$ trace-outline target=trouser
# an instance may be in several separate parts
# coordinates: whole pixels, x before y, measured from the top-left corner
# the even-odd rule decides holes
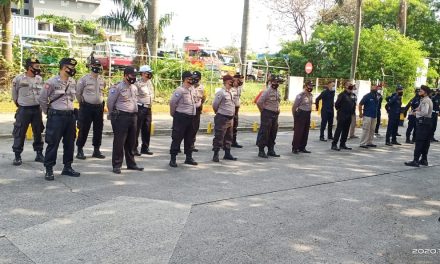
[[[398,141],[397,140],[397,136],[399,123],[400,119],[399,115],[390,115],[389,113],[388,119],[389,117],[388,123],[386,135],[386,142],[390,142],[390,139],[394,142]]]
[[[233,136],[233,116],[228,116],[220,114],[219,115],[218,112],[214,118],[214,130],[215,132],[213,142],[213,150],[216,151],[220,150],[221,148],[226,149],[230,149],[232,144]]]
[[[412,141],[415,141],[417,130],[416,120],[416,116],[414,115],[409,115],[408,118],[408,126],[406,132],[406,139],[410,141],[411,135],[412,132]]]
[[[150,108],[139,106],[138,108],[136,133],[134,149],[137,149],[139,145],[139,134],[141,134],[142,145],[141,146],[141,151],[145,151],[149,149],[151,133],[152,113],[151,108]]]
[[[273,149],[275,145],[275,142],[278,130],[278,122],[279,112],[270,111],[265,109],[261,112],[260,121],[260,126],[257,137],[257,141],[256,145],[259,147],[268,147],[268,149]]]
[[[185,114],[177,112],[176,111],[173,117],[172,137],[172,141],[170,149],[170,155],[177,155],[179,151],[182,140],[184,141],[184,154],[189,155],[192,153],[193,138],[194,138],[193,120],[195,116]]]
[[[237,132],[238,132],[239,112],[240,107],[235,107],[235,111],[233,121],[233,143],[237,143]]]
[[[202,105],[201,107],[196,109],[196,114],[193,119],[193,136],[191,149],[194,149],[195,147],[195,143],[198,131],[200,127],[201,115],[203,107]]]
[[[355,136],[356,120],[356,116],[355,114],[351,116],[351,122],[349,130],[349,135],[350,137],[354,137]]]
[[[97,104],[97,105],[85,103],[81,103],[79,111],[78,121],[78,125],[79,129],[78,138],[76,144],[78,148],[83,148],[87,140],[88,135],[93,122],[93,136],[92,143],[94,147],[100,147],[102,142],[103,122],[104,104]]]
[[[378,134],[379,132],[379,130],[381,122],[381,113],[380,109],[377,113],[377,120],[375,129],[375,133]]]
[[[421,160],[426,160],[427,162],[427,157],[430,145],[430,139],[432,131],[432,125],[430,124],[417,124],[417,132],[415,145],[414,156],[414,160],[417,161],[421,158]]]
[[[127,167],[132,167],[136,166],[133,150],[134,150],[137,125],[137,113],[130,113],[119,111],[117,115],[112,117],[111,122],[112,127],[114,136],[113,143],[112,160],[112,164],[113,168],[121,168],[123,163],[124,155],[126,161]]]
[[[62,137],[63,141],[63,164],[66,166],[70,166],[73,161],[74,150],[76,129],[76,121],[74,116],[73,111],[64,111],[48,109],[47,124],[45,137],[45,141],[47,144],[45,155],[44,166],[47,167],[51,167],[55,166],[57,158],[57,153],[59,145]]]
[[[377,119],[376,117],[372,118],[373,117],[367,117],[365,116],[363,117],[362,134],[360,142],[360,145],[363,146],[369,145],[373,144],[373,141],[375,129],[377,121]]]
[[[321,121],[320,134],[320,138],[324,138],[324,132],[326,128],[327,124],[328,126],[328,134],[327,132],[328,138],[332,138],[333,133],[332,132],[333,126],[334,112],[332,111],[326,111],[322,110],[321,113]]]
[[[34,151],[42,151],[44,143],[43,143],[41,134],[44,129],[44,126],[42,120],[42,115],[40,107],[38,106],[34,106],[26,107],[20,106],[17,110],[15,117],[16,121],[15,120],[12,136],[13,134],[14,142],[12,148],[14,153],[22,153],[25,140],[26,134],[29,124],[31,124],[34,139],[33,146]]]
[[[300,110],[295,113],[294,122],[294,132],[292,144],[292,149],[297,150],[305,150],[307,144],[310,126],[311,111],[304,111]]]
[[[340,139],[340,145],[345,145],[347,140],[352,120],[352,116],[338,116],[337,119],[337,126],[335,132],[334,139],[332,143],[336,146],[337,144]]]
[[[439,114],[437,112],[433,111],[432,114],[432,132],[431,139],[434,139],[435,138],[435,134],[437,127],[438,120],[438,116]]]

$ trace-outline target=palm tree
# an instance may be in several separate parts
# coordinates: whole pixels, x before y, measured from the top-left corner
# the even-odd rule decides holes
[[[149,10],[152,5],[152,1],[157,2],[156,0],[112,0],[117,7],[117,10],[113,11],[108,15],[104,16],[99,19],[100,23],[105,27],[113,29],[120,29],[129,32],[134,32],[137,52],[140,56],[137,60],[138,64],[147,62],[146,61],[148,36],[152,36],[152,46],[150,44],[151,56],[157,56],[157,44],[158,38],[153,36],[158,35],[148,31],[151,30],[161,33],[164,27],[168,26],[171,22],[172,14],[167,14],[160,18],[158,22],[160,24],[155,23],[155,18],[151,18],[153,24],[148,27],[149,15]],[[155,31],[157,27],[159,31]]]
[[[247,52],[248,38],[249,18],[249,0],[244,0],[243,18],[242,25],[241,47],[241,51],[240,53],[242,65],[241,66],[241,74],[246,77],[247,73],[246,74],[247,64]]]
[[[1,32],[2,50],[1,54],[3,58],[6,62],[12,63],[13,58],[12,49],[12,18],[11,5],[14,4],[21,6],[23,5],[23,0],[0,0],[0,18]]]
[[[398,26],[402,35],[404,35],[406,34],[407,18],[407,8],[408,10],[407,1],[405,0],[400,0],[400,4],[398,20]]]

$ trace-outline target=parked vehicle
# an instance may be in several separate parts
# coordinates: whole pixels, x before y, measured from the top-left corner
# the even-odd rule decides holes
[[[95,59],[99,60],[104,70],[108,71],[109,69],[114,70],[121,70],[128,66],[132,66],[135,55],[135,47],[133,44],[120,42],[106,42],[102,43],[99,43],[94,47],[94,51],[93,55]]]

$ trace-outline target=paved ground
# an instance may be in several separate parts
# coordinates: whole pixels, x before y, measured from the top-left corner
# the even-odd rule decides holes
[[[120,175],[111,174],[111,159],[75,161],[74,167],[82,173],[80,178],[59,177],[62,164],[56,166],[56,180],[52,182],[43,181],[43,166],[31,161],[34,157],[30,144],[26,145],[23,165],[17,168],[12,166],[11,139],[0,139],[0,263],[55,263],[190,263],[341,263],[345,264],[370,263],[440,263],[440,191],[439,161],[440,155],[440,144],[434,145],[430,155],[431,167],[414,169],[403,166],[403,162],[411,158],[413,146],[384,147],[381,139],[379,148],[372,150],[359,150],[357,141],[349,141],[355,151],[334,153],[329,150],[329,143],[319,143],[317,131],[312,131],[309,147],[313,154],[294,155],[290,153],[291,132],[279,133],[277,149],[282,158],[263,160],[256,156],[255,133],[241,133],[239,140],[246,148],[232,151],[240,161],[215,164],[211,162],[211,136],[200,135],[197,144],[201,151],[194,156],[201,164],[197,167],[182,165],[183,157],[179,155],[179,168],[173,169],[167,166],[170,138],[166,136],[153,137],[151,146],[154,156],[137,158],[139,164],[147,169],[142,173],[125,171]],[[105,137],[103,150],[107,157],[111,155],[111,137]],[[89,146],[85,155],[90,155],[92,150]]]

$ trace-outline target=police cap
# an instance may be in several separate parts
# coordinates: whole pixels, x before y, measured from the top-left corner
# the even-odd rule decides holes
[[[77,64],[77,61],[73,58],[62,58],[59,63],[60,65],[60,67],[67,65],[74,66],[74,68]]]

